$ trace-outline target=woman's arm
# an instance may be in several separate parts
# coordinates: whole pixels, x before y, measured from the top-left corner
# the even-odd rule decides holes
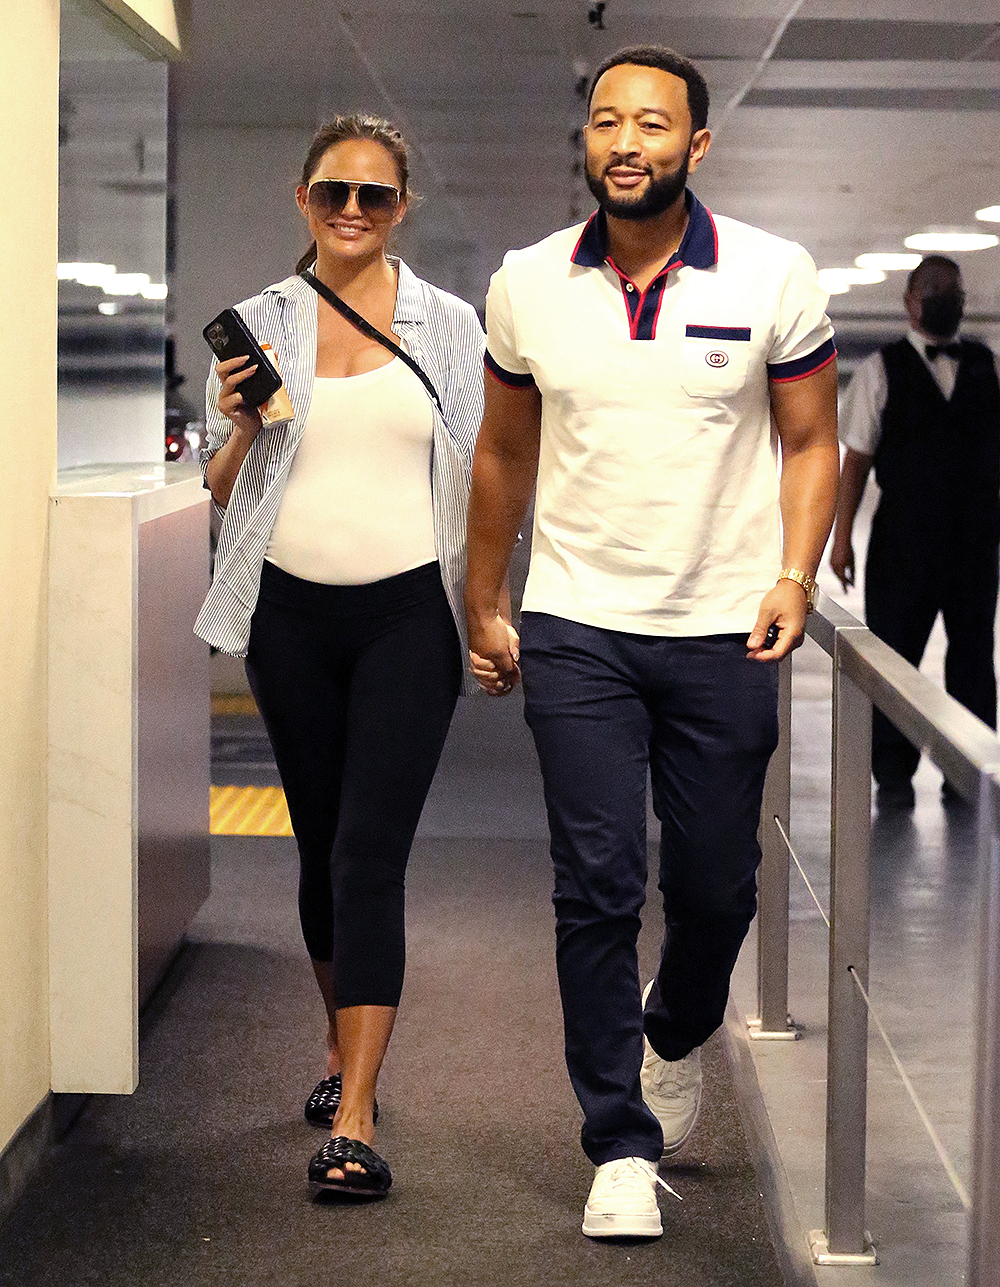
[[[256,365],[242,367],[248,359],[244,356],[218,363],[216,369],[221,382],[217,405],[219,411],[231,421],[233,427],[225,443],[214,452],[205,469],[205,478],[215,503],[223,509],[228,505],[239,471],[262,426],[260,411],[245,405],[237,386],[256,370]]]

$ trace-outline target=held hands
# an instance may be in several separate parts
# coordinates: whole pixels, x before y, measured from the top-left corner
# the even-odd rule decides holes
[[[804,589],[794,581],[782,579],[762,599],[756,624],[747,640],[748,658],[755,661],[767,662],[779,660],[802,643],[804,636],[807,611],[807,601]],[[778,628],[777,640],[769,647],[765,646],[768,629],[773,624]]]
[[[470,669],[484,691],[491,696],[503,696],[510,692],[520,679],[519,660],[519,636],[512,626],[497,612],[494,617],[484,623],[474,624],[469,621]]]
[[[231,420],[236,429],[250,436],[254,436],[261,429],[262,423],[259,409],[246,406],[238,388],[239,384],[255,372],[258,365],[243,366],[248,360],[247,356],[239,356],[217,363],[216,370],[222,383],[218,401],[218,408],[221,413]]]

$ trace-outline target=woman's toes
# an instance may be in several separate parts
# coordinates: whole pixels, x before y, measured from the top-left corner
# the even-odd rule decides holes
[[[339,1168],[330,1168],[328,1171],[328,1178],[335,1181],[342,1181],[345,1177],[345,1171],[350,1171],[365,1174],[365,1168],[359,1164],[352,1162],[348,1162],[343,1170]]]

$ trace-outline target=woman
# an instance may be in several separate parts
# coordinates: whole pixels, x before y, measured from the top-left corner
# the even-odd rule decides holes
[[[389,1167],[374,1150],[377,1076],[393,1029],[404,969],[404,873],[413,837],[464,678],[464,527],[475,438],[481,420],[484,339],[472,307],[420,280],[387,251],[387,242],[406,212],[408,167],[405,143],[388,121],[358,115],[339,117],[315,134],[295,197],[315,242],[300,263],[420,366],[441,406],[407,364],[342,317],[302,276],[286,278],[238,307],[254,336],[273,347],[295,414],[290,422],[263,426],[258,410],[243,403],[239,385],[254,369],[241,358],[219,363],[209,380],[205,483],[224,512],[212,586],[195,630],[224,652],[246,656],[247,675],[270,736],[300,854],[299,917],[328,1020],[327,1074],[306,1102],[306,1120],[331,1127],[331,1138],[309,1163],[309,1180],[323,1187],[382,1197],[392,1183]]]

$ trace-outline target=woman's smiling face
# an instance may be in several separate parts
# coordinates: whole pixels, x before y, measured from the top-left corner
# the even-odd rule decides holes
[[[402,219],[406,209],[405,196],[401,195],[399,204],[391,217],[372,217],[360,207],[356,189],[352,189],[345,206],[340,212],[321,219],[308,202],[308,185],[299,185],[295,196],[321,256],[367,258],[383,252],[392,230]],[[347,139],[333,145],[324,153],[310,179],[310,184],[322,179],[344,180],[354,184],[368,182],[391,185],[399,191],[401,178],[392,154],[379,143],[368,139]]]

